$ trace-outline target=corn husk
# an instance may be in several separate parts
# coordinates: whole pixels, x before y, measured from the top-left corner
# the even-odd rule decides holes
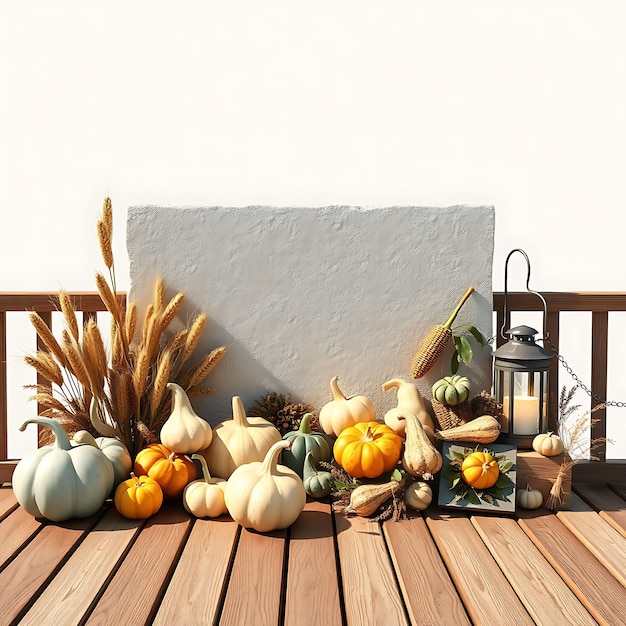
[[[413,357],[411,368],[412,376],[417,379],[423,377],[435,364],[442,355],[453,336],[451,327],[462,306],[473,292],[475,288],[469,287],[457,305],[452,314],[444,324],[438,324],[432,327],[428,333],[421,341],[416,352]]]

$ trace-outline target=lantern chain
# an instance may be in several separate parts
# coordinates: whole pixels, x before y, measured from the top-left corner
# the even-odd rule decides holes
[[[620,401],[611,401],[602,399],[582,382],[566,361],[562,355],[558,353],[555,346],[547,338],[544,343],[557,357],[562,366],[571,377],[579,388],[586,392],[588,396],[600,404],[605,406],[626,407],[626,402]]]
[[[578,387],[588,394],[587,395],[600,404],[605,406],[626,407],[626,402],[622,401],[614,401],[604,400],[601,398],[582,382],[561,354],[559,354],[555,346],[550,342],[546,336],[543,341],[544,345],[554,353],[565,370],[570,376]],[[498,335],[494,335],[486,341],[486,344],[492,344]]]

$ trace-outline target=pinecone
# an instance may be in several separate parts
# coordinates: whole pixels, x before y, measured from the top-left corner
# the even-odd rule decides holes
[[[313,414],[311,421],[311,429],[315,431],[320,430],[318,420],[314,413],[314,407],[306,403],[291,403],[291,394],[284,395],[274,392],[270,392],[260,401],[256,401],[254,406],[249,409],[248,414],[250,416],[262,417],[272,423],[279,431],[283,435],[294,430],[298,430],[303,416],[307,413]]]
[[[503,415],[503,405],[497,401],[495,397],[486,391],[481,391],[481,393],[473,398],[470,402],[470,407],[475,418],[484,415],[490,415],[499,420]]]

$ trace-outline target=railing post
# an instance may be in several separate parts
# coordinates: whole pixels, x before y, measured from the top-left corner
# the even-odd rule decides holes
[[[559,406],[559,397],[560,393],[559,386],[559,362],[555,355],[550,366],[549,375],[548,416],[548,425],[550,431],[558,432]],[[550,342],[558,354],[559,348],[560,316],[558,311],[550,311],[548,302],[548,311],[545,322],[545,326]]]
[[[591,389],[595,396],[601,398],[607,398],[608,334],[608,312],[592,312],[591,373]],[[595,410],[591,415],[591,441],[597,441],[591,454],[601,461],[606,461],[606,407]],[[592,409],[600,404],[593,396],[591,403]]]
[[[7,369],[6,365],[7,357],[6,334],[6,313],[0,310],[0,461],[8,458],[8,418],[7,395]]]

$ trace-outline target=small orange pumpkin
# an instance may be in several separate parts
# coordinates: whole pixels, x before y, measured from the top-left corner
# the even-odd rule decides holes
[[[173,452],[162,444],[155,443],[144,448],[137,453],[134,465],[134,470],[137,475],[147,475],[154,479],[161,487],[165,496],[174,497],[181,495],[186,485],[196,479],[197,473],[194,463],[187,457],[181,454]]]
[[[333,447],[334,458],[345,471],[355,478],[376,478],[393,469],[397,464],[400,458],[402,450],[402,439],[394,430],[385,424],[374,421],[360,422],[346,428],[340,433]]]
[[[118,512],[125,517],[131,519],[146,519],[157,512],[161,507],[163,500],[163,492],[159,484],[153,479],[146,475],[137,476],[131,471],[131,478],[121,482],[116,489],[114,496],[114,503]]]
[[[500,472],[497,462],[492,455],[486,452],[480,452],[476,451],[466,456],[462,463],[461,472],[463,480],[470,486],[476,489],[487,489],[493,486],[498,480]]]

